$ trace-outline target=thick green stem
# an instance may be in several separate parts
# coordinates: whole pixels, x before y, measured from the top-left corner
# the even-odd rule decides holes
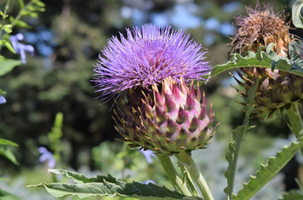
[[[291,126],[291,128],[297,138],[298,138],[299,134],[303,129],[303,124],[301,116],[298,108],[298,104],[296,102],[292,102],[294,103],[291,103],[291,107],[287,110],[287,112]]]
[[[290,127],[294,133],[297,139],[299,137],[300,133],[303,129],[303,123],[300,112],[299,111],[298,104],[297,102],[293,102],[292,104],[291,102],[291,106],[287,111],[287,115],[288,113],[289,120],[291,127]],[[301,152],[303,156],[303,149],[301,149]]]
[[[198,169],[195,163],[190,155],[189,156],[186,152],[182,152],[176,155],[176,156],[180,162],[188,171],[191,176],[192,180],[196,185],[199,189],[204,199],[205,200],[214,200],[214,199],[210,190],[204,178]]]
[[[177,192],[178,192],[187,196],[192,196],[191,194],[184,183],[183,182],[178,175],[176,170],[169,156],[164,156],[166,157],[161,156],[157,156],[163,168],[171,183]]]
[[[178,162],[179,166],[181,170],[183,176],[182,178],[183,182],[185,182],[187,186],[187,187],[192,195],[195,196],[199,196],[198,190],[197,189],[194,184],[189,174],[189,173],[182,163],[181,164],[179,160]]]

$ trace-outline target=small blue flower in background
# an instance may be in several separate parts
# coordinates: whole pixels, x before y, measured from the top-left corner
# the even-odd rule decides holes
[[[0,96],[0,104],[2,104],[6,103],[6,99],[2,96]]]
[[[48,161],[48,168],[54,168],[56,163],[56,161],[52,153],[48,151],[45,147],[39,147],[38,150],[42,155],[39,158],[39,160],[41,163],[46,161],[47,159]]]
[[[15,35],[12,35],[10,38],[10,40],[14,49],[17,54],[20,54],[22,63],[26,63],[26,55],[25,53],[26,51],[31,53],[32,56],[34,52],[34,47],[30,45],[26,45],[18,42],[21,41],[25,38],[24,37],[23,34],[19,33]]]
[[[149,150],[145,150],[141,149],[142,150],[138,150],[145,156],[146,159],[149,164],[153,163],[152,157],[155,157],[155,155],[153,151]]]

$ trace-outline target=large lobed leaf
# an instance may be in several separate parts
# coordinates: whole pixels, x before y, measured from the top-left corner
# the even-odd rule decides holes
[[[274,44],[272,43],[267,46],[266,51],[263,51],[264,47],[259,48],[258,52],[254,53],[249,51],[247,56],[244,57],[237,53],[232,54],[230,61],[224,64],[220,65],[215,65],[214,69],[212,70],[211,77],[213,77],[225,71],[238,68],[247,67],[256,67],[276,69],[294,74],[296,75],[303,76],[303,62],[298,52],[296,47],[296,43],[291,43],[289,46],[289,58],[277,55],[276,53],[271,50]]]
[[[107,196],[114,197],[118,196],[125,197],[130,197],[142,199],[150,199],[155,200],[166,199],[170,200],[185,199],[200,199],[197,197],[188,197],[173,191],[171,191],[164,187],[160,187],[156,185],[149,183],[148,185],[136,182],[130,183],[126,183],[120,180],[116,179],[110,175],[104,176],[97,176],[93,178],[88,178],[83,175],[78,173],[65,170],[55,169],[49,171],[53,173],[60,174],[66,177],[71,179],[76,182],[76,184],[66,183],[41,183],[37,185],[30,185],[25,187],[43,187],[51,194],[56,197],[62,197],[68,195],[77,196],[81,198],[96,196]]]
[[[301,135],[297,140],[297,141],[291,143],[290,147],[285,146],[282,150],[277,153],[276,157],[270,157],[268,160],[266,165],[262,164],[261,165],[261,169],[258,171],[256,176],[251,176],[249,182],[244,184],[244,187],[239,191],[237,195],[233,195],[233,200],[248,200],[255,194],[268,182],[287,164],[290,160],[303,146],[303,136]]]

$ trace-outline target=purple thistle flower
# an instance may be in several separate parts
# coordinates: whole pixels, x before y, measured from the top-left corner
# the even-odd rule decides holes
[[[24,37],[23,34],[19,33],[15,35],[10,37],[10,40],[14,49],[16,53],[20,54],[22,63],[26,63],[26,56],[25,51],[30,52],[32,56],[34,52],[34,47],[30,45],[27,45],[17,42],[23,40]]]
[[[39,160],[41,163],[46,161],[47,159],[48,161],[48,168],[50,168],[51,169],[55,167],[56,161],[52,153],[48,151],[45,147],[39,147],[38,149],[39,153],[43,154],[39,157]]]
[[[127,34],[126,39],[120,32],[120,40],[115,35],[108,41],[108,45],[101,51],[103,56],[99,55],[99,60],[95,67],[94,71],[98,77],[94,81],[98,88],[97,92],[102,92],[101,100],[108,100],[118,93],[139,86],[151,90],[151,86],[155,84],[159,85],[165,78],[170,77],[178,83],[180,83],[180,78],[183,77],[187,83],[193,80],[201,81],[206,79],[201,76],[209,74],[212,68],[204,59],[205,52],[201,51],[202,46],[189,39],[189,35],[185,35],[181,30],[177,31],[169,27],[162,28],[150,24],[142,26],[142,31],[139,27],[135,27],[131,30],[126,28]]]

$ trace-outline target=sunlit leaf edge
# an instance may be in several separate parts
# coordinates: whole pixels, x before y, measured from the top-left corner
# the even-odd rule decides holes
[[[35,185],[29,185],[25,187],[43,187],[51,194],[56,197],[61,197],[69,195],[76,196],[81,198],[97,196],[105,196],[114,197],[118,196],[123,197],[127,197],[145,199],[153,199],[157,200],[162,199],[168,199],[172,200],[179,199],[200,199],[195,197],[188,197],[178,193],[174,191],[171,191],[165,187],[161,187],[150,183],[148,185],[136,182],[130,183],[126,183],[120,180],[116,179],[110,175],[104,176],[97,176],[92,178],[88,178],[83,175],[78,173],[60,169],[54,169],[49,171],[51,172],[62,175],[74,180],[77,184],[65,183],[42,183]]]
[[[303,61],[298,53],[297,48],[297,44],[293,42],[289,46],[289,52],[290,58],[283,57],[276,54],[272,49],[274,45],[273,43],[269,44],[265,51],[263,51],[264,47],[260,47],[257,53],[249,51],[247,56],[242,56],[238,53],[233,53],[230,59],[227,63],[219,65],[215,65],[213,69],[211,74],[211,78],[225,71],[245,67],[253,67],[268,68],[275,69],[298,75],[303,77]]]
[[[7,145],[14,146],[18,147],[19,145],[16,143],[6,139],[0,138],[0,145]]]
[[[285,146],[282,150],[277,153],[276,157],[270,157],[265,165],[261,163],[261,169],[258,171],[256,176],[251,176],[249,182],[243,184],[243,188],[239,191],[237,195],[233,195],[233,200],[247,200],[249,199],[255,194],[268,182],[281,170],[298,151],[300,149],[303,147],[303,138],[301,135],[297,140],[297,141],[291,143],[289,147]]]

